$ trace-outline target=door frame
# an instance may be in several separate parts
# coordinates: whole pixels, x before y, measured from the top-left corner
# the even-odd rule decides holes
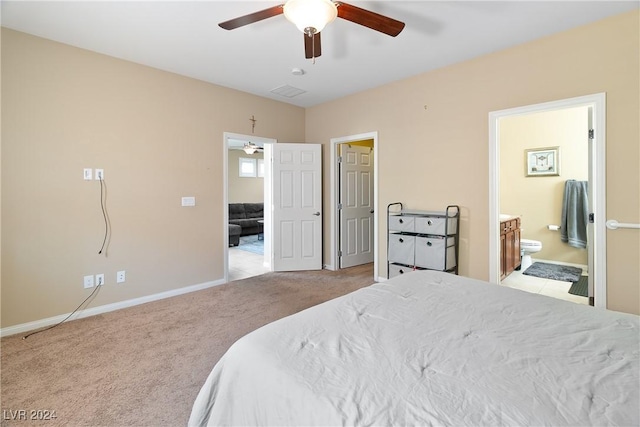
[[[227,132],[223,132],[223,142],[222,146],[223,152],[222,156],[223,160],[223,219],[222,228],[223,232],[224,270],[224,282],[227,283],[229,278],[228,216],[228,184],[229,157],[228,155],[230,139],[242,140],[260,143],[265,145],[278,143],[276,139]],[[271,270],[272,268],[272,242],[270,230],[267,224],[267,218],[265,218],[265,234],[265,266]],[[264,183],[271,183],[271,168],[265,163],[265,170]],[[265,192],[265,207],[270,205],[270,196],[272,192]],[[269,240],[267,243],[267,235],[269,235]]]
[[[500,179],[500,158],[499,119],[507,117],[584,106],[592,107],[593,117],[594,139],[590,147],[591,169],[593,196],[592,205],[595,218],[593,225],[593,242],[590,242],[593,260],[593,271],[588,271],[594,285],[595,308],[607,308],[606,257],[606,161],[605,157],[606,153],[606,93],[601,93],[495,111],[489,113],[489,236],[489,281],[493,283],[499,283],[499,245],[500,241],[499,228],[500,193],[499,189]]]
[[[346,136],[331,138],[330,143],[330,223],[330,245],[329,264],[325,264],[325,268],[329,270],[339,270],[339,262],[338,255],[340,239],[339,234],[337,196],[339,191],[338,144],[354,142],[364,140],[373,140],[374,169],[374,178],[373,182],[374,192],[374,213],[373,217],[374,237],[374,280],[379,280],[378,245],[378,157],[378,131],[374,131],[364,133]]]

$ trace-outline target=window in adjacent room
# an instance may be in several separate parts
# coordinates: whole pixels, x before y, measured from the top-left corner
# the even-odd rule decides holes
[[[247,158],[239,157],[239,177],[257,177],[257,166],[256,159],[251,158]]]
[[[260,177],[264,177],[264,159],[257,159],[257,176]]]

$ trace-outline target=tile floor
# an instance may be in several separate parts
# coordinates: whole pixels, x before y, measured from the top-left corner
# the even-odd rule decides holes
[[[232,281],[263,274],[269,271],[264,265],[264,256],[239,249],[238,247],[229,247],[229,281]]]
[[[566,282],[523,275],[521,271],[514,271],[501,282],[503,285],[529,292],[536,293],[576,303],[588,305],[588,298],[571,294],[567,292],[571,286],[571,282]]]

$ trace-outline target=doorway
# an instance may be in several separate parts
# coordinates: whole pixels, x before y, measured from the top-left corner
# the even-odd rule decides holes
[[[260,203],[260,197],[264,206],[267,206],[271,191],[271,168],[263,160],[262,152],[265,147],[278,142],[274,139],[225,132],[223,136],[223,161],[224,191],[223,215],[224,255],[224,278],[225,282],[253,276],[271,271],[271,230],[267,216],[269,211],[264,209],[263,232],[245,236],[235,236],[234,239],[242,240],[243,245],[229,246],[229,204],[241,202]],[[255,151],[251,150],[247,153],[243,149],[248,142],[260,148]],[[243,160],[246,164],[243,171]],[[229,174],[233,170],[233,177]]]
[[[588,159],[588,170],[584,172],[584,179],[588,181],[589,212],[594,214],[594,222],[588,225],[587,265],[589,286],[589,295],[596,307],[606,307],[606,256],[604,203],[605,197],[604,179],[605,175],[604,147],[605,139],[605,94],[587,96],[493,112],[489,114],[490,136],[490,259],[490,282],[500,283],[499,219],[501,214],[522,215],[523,228],[527,227],[526,220],[530,220],[529,225],[536,222],[526,217],[526,212],[504,212],[500,208],[519,205],[501,201],[500,183],[502,171],[510,170],[504,165],[505,159],[501,154],[501,149],[506,150],[512,147],[500,145],[509,143],[502,131],[521,118],[535,117],[540,118],[547,112],[550,118],[553,113],[560,117],[569,112],[585,112],[583,135],[578,138]],[[568,162],[572,159],[560,156],[558,166],[562,181],[572,179],[571,169],[567,168],[567,174],[562,174],[562,162]],[[544,183],[545,177],[528,177],[520,182],[528,182],[535,187]],[[524,161],[517,159],[515,166],[518,169],[522,168]],[[542,228],[538,223],[527,232],[532,232]],[[555,225],[548,221],[550,231]],[[543,140],[540,145],[545,145]]]
[[[324,265],[326,269],[333,270],[373,262],[374,266],[374,280],[378,280],[379,276],[377,257],[378,239],[378,225],[376,209],[378,197],[377,178],[378,161],[377,150],[377,131],[331,139],[331,157],[330,234],[331,238],[329,264]],[[345,167],[345,155],[351,158],[346,161],[349,165]],[[345,178],[345,173],[352,178]]]

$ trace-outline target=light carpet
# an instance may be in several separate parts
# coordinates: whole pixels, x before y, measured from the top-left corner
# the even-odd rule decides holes
[[[56,419],[49,421],[12,421],[2,418],[1,425],[94,426],[185,426],[195,397],[214,365],[233,342],[247,333],[275,320],[374,283],[372,264],[336,271],[322,271],[270,273],[167,299],[70,322],[23,340],[22,335],[1,338],[1,401],[3,411],[32,410],[55,411]]]

